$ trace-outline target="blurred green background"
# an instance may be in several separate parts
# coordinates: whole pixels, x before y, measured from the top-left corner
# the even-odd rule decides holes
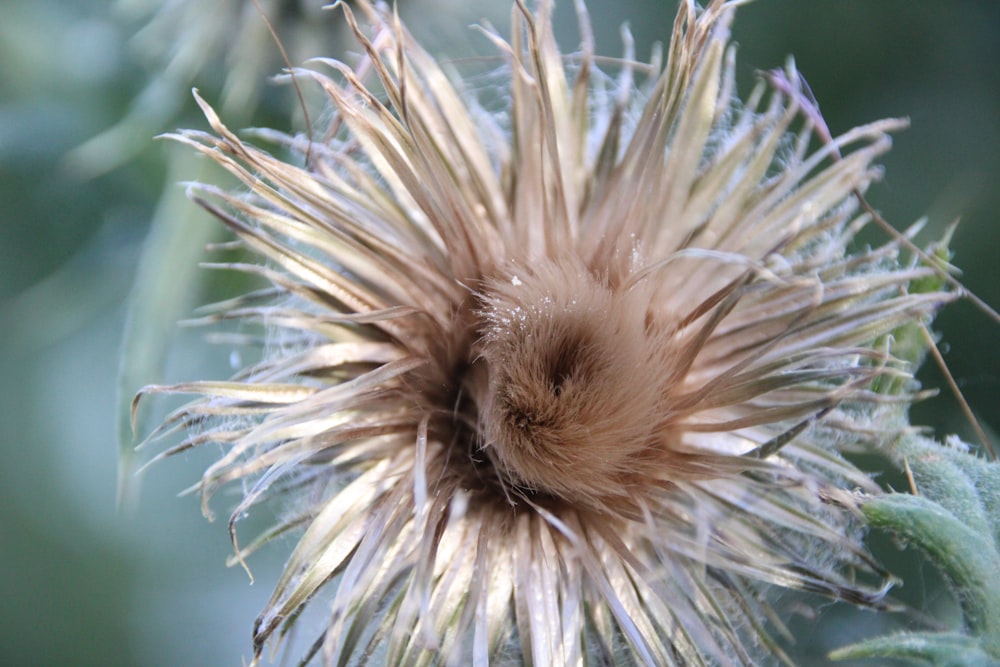
[[[250,585],[244,572],[222,566],[230,550],[224,522],[206,523],[194,498],[174,496],[195,481],[215,451],[179,456],[146,473],[138,500],[117,511],[116,379],[126,302],[157,201],[171,180],[197,177],[178,149],[150,137],[177,127],[205,127],[186,90],[195,82],[213,104],[225,95],[226,48],[206,53],[200,67],[174,59],[170,77],[161,76],[179,34],[168,22],[136,38],[150,11],[168,1],[4,0],[0,8],[0,476],[0,665],[238,666],[250,658],[250,625],[269,594],[287,542],[251,560],[258,583]],[[834,133],[885,116],[908,116],[912,122],[885,160],[887,179],[870,192],[871,202],[899,227],[927,214],[926,244],[959,214],[963,221],[952,244],[966,284],[989,303],[1000,306],[1000,224],[1000,4],[994,0],[760,0],[740,10],[735,26],[741,87],[750,88],[755,70],[780,66],[791,52],[807,77]],[[950,307],[939,320],[943,352],[973,408],[989,428],[1000,426],[1000,328],[964,302]],[[505,26],[507,1],[399,0],[432,50],[454,56],[483,41],[465,27],[483,17]],[[258,82],[281,67],[272,45],[262,39],[236,55],[250,89],[228,82],[227,118],[234,125],[288,125],[289,93]],[[657,0],[590,0],[599,53],[620,54],[619,25],[628,20],[643,58],[654,40],[668,37],[676,3]],[[337,50],[343,21],[305,0],[285,3],[279,22],[296,60]],[[873,615],[834,608],[819,624],[799,622],[798,661],[819,665],[825,650],[883,629]],[[226,373],[226,352],[200,345],[200,332],[178,332],[165,377],[176,380]],[[895,567],[912,563],[907,593],[930,605],[949,605],[931,570],[911,552],[900,552]],[[915,421],[972,437],[950,398],[946,393],[916,410]],[[85,152],[67,153],[125,118],[136,99],[142,100],[131,125]],[[561,1],[558,17],[564,51],[577,44],[571,2]],[[236,43],[242,23],[219,20],[219,40]],[[198,282],[184,297],[193,306],[219,287]],[[189,4],[206,12],[250,3],[203,0]],[[223,516],[234,498],[221,495],[212,506]],[[941,382],[930,369],[926,381]]]

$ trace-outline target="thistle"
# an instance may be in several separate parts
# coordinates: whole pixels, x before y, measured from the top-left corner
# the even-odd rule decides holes
[[[329,99],[331,124],[320,140],[258,132],[301,157],[296,165],[244,142],[199,98],[214,133],[185,131],[174,137],[216,160],[244,184],[242,193],[192,185],[193,196],[265,262],[230,265],[270,282],[269,288],[217,305],[204,319],[258,321],[270,332],[265,358],[231,380],[148,387],[141,393],[196,393],[203,397],[171,414],[153,437],[181,428],[189,435],[162,455],[214,442],[225,450],[199,484],[205,503],[220,486],[241,480],[248,491],[229,521],[238,562],[274,535],[305,528],[252,632],[256,651],[285,634],[323,589],[330,618],[304,659],[339,664],[747,665],[783,653],[772,636],[783,629],[766,593],[775,586],[881,608],[887,586],[862,545],[857,491],[878,494],[878,487],[841,454],[876,448],[906,429],[905,408],[917,391],[908,366],[893,355],[892,331],[928,319],[952,293],[906,289],[936,270],[900,260],[898,240],[874,249],[850,249],[870,217],[859,210],[858,195],[880,176],[875,162],[902,121],[879,121],[825,141],[795,69],[765,77],[744,103],[736,99],[728,27],[737,2],[681,3],[665,62],[637,63],[629,52],[613,76],[597,68],[584,3],[576,3],[583,37],[580,53],[562,56],[552,35],[552,2],[513,6],[510,40],[483,28],[504,60],[505,94],[479,98],[428,54],[385,7],[361,1],[364,25],[346,5],[341,8],[364,53],[355,66],[326,59],[293,73],[297,81],[313,80]],[[258,502],[284,498],[287,514],[255,544],[237,545],[235,521]]]

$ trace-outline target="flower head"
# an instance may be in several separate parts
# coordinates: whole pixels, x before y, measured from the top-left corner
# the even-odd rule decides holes
[[[332,109],[331,127],[320,141],[263,133],[306,157],[298,166],[240,140],[203,101],[214,134],[186,131],[177,137],[210,156],[244,183],[242,194],[196,185],[196,197],[268,263],[233,266],[269,280],[273,287],[220,305],[211,318],[257,319],[271,331],[266,358],[229,382],[200,382],[145,390],[205,395],[167,419],[192,431],[177,449],[214,441],[227,449],[200,483],[206,499],[222,484],[243,479],[249,488],[232,521],[261,499],[286,496],[292,509],[271,534],[305,528],[253,633],[257,648],[289,627],[323,587],[332,593],[329,622],[313,649],[327,663],[486,665],[511,656],[532,664],[752,664],[761,652],[780,652],[764,626],[767,587],[781,586],[877,606],[884,590],[856,583],[855,572],[874,568],[861,546],[852,490],[878,488],[839,454],[844,448],[874,446],[905,426],[893,404],[911,398],[877,392],[874,382],[910,376],[892,354],[891,331],[930,316],[947,293],[908,294],[907,286],[933,270],[899,263],[896,245],[850,251],[865,218],[855,199],[880,173],[874,165],[900,121],[881,121],[819,143],[792,70],[770,92],[764,80],[744,104],[735,99],[728,27],[736,2],[713,1],[702,11],[682,1],[664,67],[625,60],[616,79],[597,69],[582,3],[577,3],[585,38],[580,54],[562,56],[552,36],[552,3],[543,0],[533,12],[517,1],[509,40],[484,29],[505,59],[505,94],[480,100],[418,45],[390,12],[361,0],[369,30],[343,9],[365,54],[354,67],[328,59],[295,74],[320,85]]]

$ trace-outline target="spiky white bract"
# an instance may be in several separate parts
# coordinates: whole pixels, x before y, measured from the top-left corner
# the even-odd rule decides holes
[[[421,47],[386,8],[359,1],[368,29],[342,8],[364,52],[358,65],[323,60],[295,75],[319,83],[334,113],[326,138],[310,142],[269,132],[306,158],[297,166],[245,143],[202,101],[214,134],[190,131],[177,135],[241,179],[243,194],[196,186],[196,196],[268,263],[233,267],[271,280],[273,289],[221,305],[213,316],[258,319],[279,336],[294,332],[299,345],[274,345],[270,355],[232,380],[148,388],[146,392],[193,392],[205,395],[166,420],[193,433],[172,451],[213,441],[227,449],[200,484],[206,500],[222,484],[244,479],[249,490],[230,523],[263,498],[285,498],[294,511],[268,535],[305,528],[253,632],[256,648],[290,627],[323,587],[331,591],[329,622],[310,655],[327,664],[393,664],[675,665],[748,664],[779,651],[762,619],[777,623],[763,594],[774,585],[877,606],[883,591],[854,584],[856,569],[871,572],[853,515],[853,490],[878,488],[838,454],[844,446],[875,446],[901,428],[900,414],[870,385],[881,376],[906,377],[908,370],[891,356],[891,331],[929,316],[948,294],[908,294],[907,285],[931,270],[898,263],[896,246],[848,251],[865,218],[856,214],[855,196],[880,175],[874,164],[900,121],[878,121],[819,146],[792,95],[760,85],[745,104],[734,99],[733,51],[726,46],[734,2],[716,1],[702,10],[682,1],[664,67],[626,62],[614,81],[597,70],[582,3],[577,4],[584,35],[582,52],[564,58],[553,39],[551,2],[514,6],[510,40],[484,29],[505,60],[509,89],[501,113],[492,113]]]

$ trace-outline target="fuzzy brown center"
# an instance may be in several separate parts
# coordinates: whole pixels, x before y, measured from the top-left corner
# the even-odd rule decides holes
[[[654,340],[647,325],[648,302],[641,293],[617,291],[598,279],[576,261],[541,262],[530,270],[493,283],[484,293],[481,317],[483,331],[475,353],[485,363],[489,386],[479,408],[479,426],[485,452],[512,484],[572,501],[594,501],[626,493],[623,487],[662,440],[657,428],[663,410],[665,365],[663,341]]]

